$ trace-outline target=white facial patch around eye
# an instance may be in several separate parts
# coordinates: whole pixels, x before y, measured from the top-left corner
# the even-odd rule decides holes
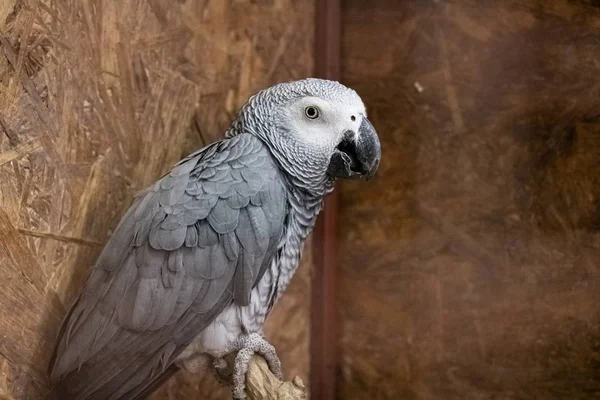
[[[364,106],[349,99],[342,99],[342,101],[330,100],[310,96],[299,99],[288,106],[286,111],[288,124],[295,137],[298,144],[307,150],[326,149],[333,149],[339,142],[344,133],[349,130],[357,132],[364,113]],[[315,107],[318,111],[318,118],[310,118],[306,114],[307,107]],[[354,122],[350,116],[355,115]]]
[[[331,116],[333,110],[332,109],[331,104],[327,101],[318,97],[304,97],[295,104],[295,108],[297,108],[297,113],[301,115],[305,119],[311,121],[327,121]],[[312,111],[315,111],[317,115],[313,115]]]

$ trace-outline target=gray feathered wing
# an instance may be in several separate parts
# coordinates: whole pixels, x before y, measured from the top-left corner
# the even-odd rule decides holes
[[[242,306],[248,304],[251,292],[275,254],[283,233],[287,207],[285,184],[267,148],[255,137],[244,134],[208,146],[183,160],[173,168],[171,172],[138,196],[121,221],[96,263],[82,293],[63,323],[57,347],[50,365],[55,398],[84,400],[132,398],[156,379],[187,345],[227,306],[233,302]]]

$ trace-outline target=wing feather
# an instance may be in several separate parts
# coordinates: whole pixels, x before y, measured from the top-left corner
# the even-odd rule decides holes
[[[87,400],[132,398],[157,379],[191,341],[229,304],[248,305],[252,291],[273,257],[284,228],[284,221],[287,208],[285,184],[267,148],[255,137],[243,134],[208,146],[188,156],[152,186],[140,193],[121,221],[93,268],[84,290],[65,319],[51,363],[51,376],[54,386],[52,398]]]

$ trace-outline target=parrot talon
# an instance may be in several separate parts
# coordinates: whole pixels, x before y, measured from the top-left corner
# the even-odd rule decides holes
[[[214,358],[213,361],[213,366],[216,370],[221,371],[225,371],[228,366],[226,361],[222,358]]]
[[[236,342],[233,349],[238,351],[235,359],[235,363],[233,375],[233,395],[234,399],[246,399],[245,388],[245,379],[251,358],[254,354],[258,354],[264,357],[272,373],[279,379],[283,378],[281,363],[276,353],[276,349],[260,335],[256,333],[241,336]]]
[[[228,364],[224,358],[219,357],[217,358],[213,358],[212,364],[213,366],[213,371],[214,375],[219,383],[226,385],[231,386],[232,382],[232,372],[229,368]]]

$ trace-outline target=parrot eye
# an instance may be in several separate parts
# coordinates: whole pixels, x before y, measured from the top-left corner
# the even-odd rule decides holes
[[[319,117],[319,111],[317,107],[313,106],[309,106],[305,108],[305,114],[307,118],[311,119],[315,119]]]

